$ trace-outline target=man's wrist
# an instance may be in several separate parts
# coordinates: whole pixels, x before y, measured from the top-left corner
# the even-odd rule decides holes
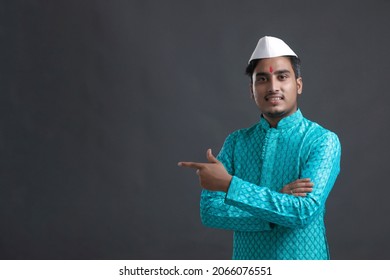
[[[224,185],[224,187],[223,191],[227,193],[229,189],[231,182],[231,181],[233,177],[233,176],[229,174],[227,177],[226,182]]]

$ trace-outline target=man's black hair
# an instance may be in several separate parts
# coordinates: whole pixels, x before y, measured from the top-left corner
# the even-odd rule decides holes
[[[301,77],[301,62],[299,58],[294,56],[288,56],[286,57],[290,58],[291,63],[295,76],[296,80],[297,79]],[[246,69],[245,74],[249,76],[252,82],[252,76],[255,68],[260,60],[261,59],[254,59],[256,60],[252,60],[247,66]]]

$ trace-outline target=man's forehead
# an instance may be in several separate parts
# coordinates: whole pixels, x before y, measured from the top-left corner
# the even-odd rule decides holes
[[[276,57],[274,58],[268,58],[259,60],[254,70],[256,70],[253,72],[267,72],[272,73],[276,71],[283,70],[285,70],[292,71],[292,67],[290,58],[286,57]]]

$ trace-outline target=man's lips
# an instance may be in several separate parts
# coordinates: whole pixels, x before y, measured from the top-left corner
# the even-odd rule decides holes
[[[268,95],[270,96],[266,96],[265,99],[267,101],[269,101],[276,102],[284,99],[285,98],[281,95]]]

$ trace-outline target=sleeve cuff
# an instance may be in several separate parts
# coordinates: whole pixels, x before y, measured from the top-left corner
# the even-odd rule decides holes
[[[238,197],[241,190],[241,186],[242,180],[239,178],[235,176],[233,176],[229,186],[228,190],[226,194],[226,199],[229,200],[236,200],[237,196]]]

